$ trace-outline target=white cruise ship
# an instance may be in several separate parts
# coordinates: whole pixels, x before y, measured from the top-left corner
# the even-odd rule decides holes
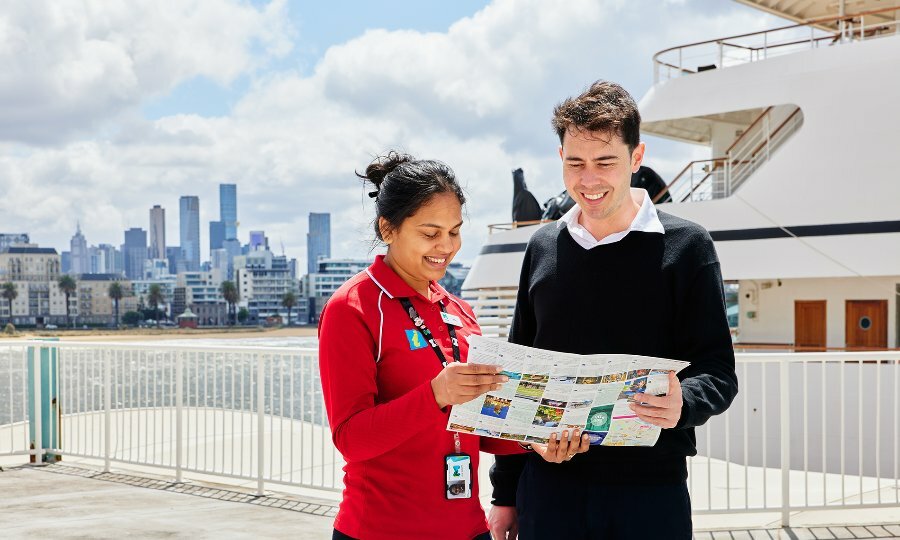
[[[816,350],[900,347],[900,302],[900,177],[895,160],[900,143],[900,111],[895,102],[900,94],[900,2],[889,0],[739,0],[746,4],[795,22],[776,29],[673,47],[654,55],[655,84],[639,102],[644,133],[710,147],[709,160],[687,162],[681,173],[667,181],[673,202],[658,205],[661,210],[697,222],[711,232],[720,257],[724,279],[738,291],[733,320],[735,341],[744,346],[796,347]],[[475,303],[488,333],[504,336],[511,318],[520,265],[526,243],[539,224],[495,225],[463,286],[463,295]]]

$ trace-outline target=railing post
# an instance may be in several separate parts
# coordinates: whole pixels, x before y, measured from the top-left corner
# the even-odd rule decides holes
[[[43,460],[43,446],[42,435],[43,431],[42,418],[42,396],[41,391],[42,383],[41,358],[45,349],[44,347],[36,347],[32,358],[33,380],[33,409],[34,415],[32,421],[34,426],[33,457],[33,463],[40,464]]]
[[[719,41],[718,43],[717,41],[718,49],[718,63],[719,69],[720,69],[724,68],[723,59],[724,54],[723,47],[724,47],[723,42]]]
[[[176,352],[176,393],[175,397],[176,415],[175,427],[176,431],[175,439],[176,447],[176,454],[175,458],[176,470],[176,483],[183,483],[183,404],[184,384],[183,361],[183,354],[180,350]]]
[[[104,472],[110,472],[111,450],[111,404],[112,394],[111,390],[112,384],[110,355],[112,351],[107,350],[103,356],[104,366]]]
[[[654,84],[658,84],[659,82],[659,64],[655,59],[653,62]],[[490,233],[491,232],[489,228],[489,235]]]
[[[257,496],[264,496],[264,478],[265,432],[264,428],[265,416],[264,406],[265,402],[265,367],[262,354],[257,353],[257,439],[257,455],[258,459],[257,470]]]
[[[790,363],[782,359],[779,364],[780,372],[780,409],[781,423],[780,427],[781,451],[781,485],[782,489],[781,522],[782,527],[790,527],[790,459],[791,455],[790,440],[790,373]]]
[[[684,70],[683,65],[683,48],[679,48],[678,51],[678,67],[679,71],[678,75],[679,77],[683,74]]]

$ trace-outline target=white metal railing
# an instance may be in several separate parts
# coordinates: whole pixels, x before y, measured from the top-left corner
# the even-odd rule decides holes
[[[506,288],[500,288],[469,290],[462,291],[462,297],[474,308],[483,336],[507,338],[516,302],[517,288]]]
[[[343,460],[332,444],[319,382],[317,350],[313,349],[254,347],[188,347],[173,345],[134,345],[83,343],[33,343],[2,348],[0,378],[7,380],[4,402],[28,404],[27,369],[21,366],[28,349],[54,351],[58,356],[58,374],[45,375],[44,393],[49,389],[59,418],[58,431],[46,453],[103,460],[107,471],[111,462],[160,467],[174,471],[178,482],[185,471],[255,481],[261,494],[267,482],[339,491]],[[0,447],[2,455],[28,453],[32,435],[23,419],[24,404],[1,418],[9,419],[7,443]],[[37,448],[47,443],[37,436]],[[35,421],[43,416],[36,410]]]
[[[889,7],[856,14],[825,18],[763,31],[721,38],[674,47],[658,52],[653,58],[655,83],[682,76],[754,62],[816,48],[839,45],[900,34],[900,20],[896,20],[895,13],[900,11],[900,7]]]
[[[796,106],[767,107],[726,151],[726,156],[703,160],[690,161],[664,190],[654,197],[654,202],[660,201],[667,192],[674,202],[692,202],[726,198],[732,195],[763,163],[767,162],[783,143],[799,130],[803,122],[803,112]]]
[[[331,442],[317,374],[317,352],[313,349],[150,346],[107,344],[29,344],[0,346],[0,424],[0,455],[29,454],[28,391],[40,394],[42,386],[28,383],[28,362],[36,370],[40,355],[28,355],[28,346],[58,351],[59,372],[48,384],[58,398],[62,432],[57,446],[46,453],[103,460],[106,467],[115,462],[161,467],[173,471],[178,481],[185,471],[255,481],[260,494],[267,483],[340,490],[342,461]],[[791,513],[799,510],[900,507],[900,439],[900,351],[877,352],[779,353],[736,353],[740,392],[729,410],[696,430],[699,455],[689,459],[689,483],[694,513],[781,512],[783,525],[789,525]]]

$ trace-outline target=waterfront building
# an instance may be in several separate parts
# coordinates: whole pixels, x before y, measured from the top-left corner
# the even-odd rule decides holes
[[[462,285],[471,267],[458,262],[451,262],[448,266],[445,276],[439,281],[440,285],[444,287],[447,291],[456,296],[460,296]]]
[[[241,305],[247,308],[250,314],[250,322],[257,322],[271,316],[279,315],[287,322],[287,309],[281,305],[284,295],[289,292],[298,293],[298,282],[291,278],[288,260],[285,255],[275,255],[267,249],[259,249],[235,258],[235,279],[241,298]]]
[[[77,314],[76,325],[115,325],[115,303],[109,296],[109,286],[114,282],[120,282],[125,294],[119,302],[119,318],[127,311],[134,311],[137,307],[138,300],[132,293],[131,283],[124,279],[121,275],[108,273],[81,274],[77,280]]]
[[[327,259],[331,257],[330,213],[309,213],[309,219],[307,238],[307,273],[311,274],[317,271],[317,264],[319,259]]]
[[[185,271],[194,271],[199,270],[200,264],[200,240],[199,217],[199,197],[195,196],[181,196],[180,201],[180,239],[181,255]]]
[[[307,323],[316,323],[326,302],[342,284],[360,272],[364,271],[373,261],[362,259],[332,259],[319,259],[316,271],[303,277],[303,289],[306,306],[304,311],[307,316]]]
[[[182,272],[177,275],[172,307],[173,314],[177,316],[190,309],[197,317],[199,325],[203,326],[214,325],[222,325],[226,323],[226,304],[220,290],[225,275],[221,269],[213,269],[208,271]]]
[[[12,282],[16,287],[18,295],[13,303],[11,315],[8,302],[0,302],[0,316],[5,320],[10,318],[15,325],[31,325],[60,324],[64,323],[66,314],[65,295],[60,292],[57,282],[61,274],[61,263],[60,256],[54,248],[43,248],[32,245],[10,247],[0,253],[0,283]],[[69,299],[72,311],[77,311],[77,302],[74,297]]]

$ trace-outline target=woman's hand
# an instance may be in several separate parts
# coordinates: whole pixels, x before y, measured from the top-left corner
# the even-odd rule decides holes
[[[440,408],[467,402],[491,390],[498,390],[502,384],[508,381],[508,377],[504,375],[499,375],[503,367],[497,365],[475,364],[456,362],[451,362],[431,381],[432,388],[436,402]]]
[[[551,434],[549,443],[547,445],[535,444],[531,445],[534,451],[540,455],[547,461],[553,463],[559,463],[570,460],[578,453],[586,452],[590,447],[590,437],[586,434],[579,436],[580,430],[575,428],[570,441],[568,430],[564,430],[559,438],[556,433]]]

